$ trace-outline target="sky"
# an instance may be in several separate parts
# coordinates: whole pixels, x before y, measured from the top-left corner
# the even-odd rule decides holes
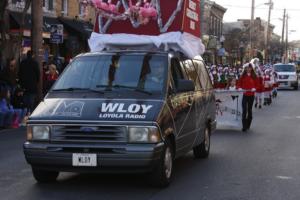
[[[300,40],[300,0],[272,0],[274,4],[274,7],[271,13],[271,24],[275,25],[275,33],[281,36],[282,34],[282,27],[283,9],[286,8],[289,16],[289,20],[288,24],[290,32],[289,35],[289,41],[296,40]],[[237,21],[237,19],[251,19],[251,10],[252,0],[212,0],[220,5],[228,9],[227,10],[224,16],[224,22],[232,22]],[[255,0],[255,5],[256,7],[254,17],[259,17],[267,21],[268,17],[268,6],[263,4],[269,2],[269,0]]]

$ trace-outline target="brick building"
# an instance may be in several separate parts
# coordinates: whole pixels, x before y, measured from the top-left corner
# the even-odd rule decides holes
[[[43,38],[45,61],[48,61],[48,57],[54,56],[59,57],[72,57],[78,54],[78,53],[88,51],[87,39],[88,39],[93,29],[93,23],[95,20],[95,15],[92,9],[88,7],[88,15],[84,16],[84,7],[80,5],[78,0],[43,0]],[[25,17],[23,28],[22,25],[22,12],[25,6],[25,0],[9,0],[9,6],[8,6],[10,18],[10,32],[12,36],[16,35],[21,31],[23,32],[22,45],[23,49],[22,53],[24,53],[30,48],[31,40],[31,10],[29,9]],[[50,40],[50,29],[52,24],[62,24],[64,27],[64,40],[62,44],[52,44]]]
[[[273,37],[274,33],[273,33],[275,26],[271,24],[269,25],[268,34],[267,31],[267,27],[268,23],[260,18],[259,17],[254,20],[253,25],[253,31],[252,42],[252,50],[250,50],[250,19],[239,19],[235,22],[225,23],[224,26],[224,36],[229,39],[225,43],[226,49],[229,53],[229,56],[234,60],[240,58],[241,62],[251,60],[250,56],[252,55],[260,57],[262,61],[264,58],[264,51],[266,47],[266,41],[268,37],[270,40],[268,49],[270,53],[274,50],[270,47],[276,43],[276,39]],[[269,37],[266,35],[269,34]]]
[[[222,50],[223,34],[223,17],[227,9],[218,4],[213,1],[207,0],[203,0],[202,4],[202,11],[203,9],[201,24],[201,28],[202,38],[203,42],[206,47],[206,51],[204,55],[204,59],[205,59],[207,63],[216,64],[218,61],[218,54],[219,50]]]

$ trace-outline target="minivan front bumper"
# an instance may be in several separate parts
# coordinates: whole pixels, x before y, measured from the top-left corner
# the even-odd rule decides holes
[[[56,171],[73,172],[106,172],[119,172],[123,173],[132,172],[147,172],[152,170],[157,164],[161,157],[164,146],[163,142],[156,144],[139,144],[109,145],[96,145],[70,144],[58,145],[46,143],[40,143],[26,142],[24,145],[24,153],[27,161],[32,167],[44,170]],[[72,159],[73,153],[82,153],[97,154],[97,167],[76,167],[72,165]]]
[[[296,87],[298,85],[298,81],[296,80],[290,81],[292,80],[284,80],[282,79],[278,81],[279,88],[294,87]]]

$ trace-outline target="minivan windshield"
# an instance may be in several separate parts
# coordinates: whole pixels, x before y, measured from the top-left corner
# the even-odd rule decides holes
[[[274,68],[276,72],[295,72],[296,70],[295,66],[293,65],[275,65]]]
[[[155,93],[163,93],[165,83],[167,75],[168,57],[160,54],[119,54],[115,53],[115,54],[94,55],[81,57],[75,59],[61,76],[52,89],[52,91],[72,91],[76,90],[101,91],[130,90],[140,92],[145,92],[150,94]]]

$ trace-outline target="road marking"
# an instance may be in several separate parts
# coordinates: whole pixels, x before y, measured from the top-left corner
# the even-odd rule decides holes
[[[276,176],[277,179],[286,180],[290,180],[294,178],[287,176],[286,176]]]
[[[287,119],[300,119],[300,116],[282,116],[282,118]]]

